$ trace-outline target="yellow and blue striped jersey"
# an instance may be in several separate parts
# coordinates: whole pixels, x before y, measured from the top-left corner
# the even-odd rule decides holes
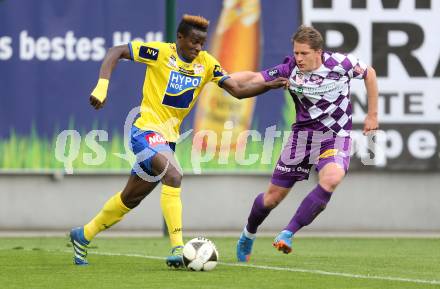
[[[185,116],[189,113],[196,101],[198,96],[205,84],[211,81],[220,85],[228,77],[216,59],[205,51],[201,51],[195,59],[190,63],[186,62],[180,58],[177,52],[175,43],[151,42],[146,43],[137,41],[128,43],[132,60],[143,63],[147,65],[146,73],[143,88],[143,96],[141,107],[140,117],[135,121],[134,125],[143,130],[152,130],[161,133],[167,141],[174,142],[178,139],[180,126]]]

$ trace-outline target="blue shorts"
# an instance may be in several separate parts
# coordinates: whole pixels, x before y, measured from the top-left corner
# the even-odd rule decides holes
[[[173,142],[170,143],[165,140],[162,135],[156,132],[152,131],[145,131],[140,129],[135,126],[132,126],[131,131],[131,142],[132,150],[136,157],[136,161],[146,174],[153,175],[151,163],[153,158],[157,153],[162,152],[174,152],[176,144]],[[137,175],[136,171],[132,168],[131,173],[133,175]]]

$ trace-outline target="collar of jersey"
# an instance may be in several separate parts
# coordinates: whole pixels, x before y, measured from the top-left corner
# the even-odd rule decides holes
[[[188,61],[187,59],[180,55],[177,49],[177,46],[176,48],[176,53],[179,59],[184,62],[189,64],[193,62],[192,61]]]

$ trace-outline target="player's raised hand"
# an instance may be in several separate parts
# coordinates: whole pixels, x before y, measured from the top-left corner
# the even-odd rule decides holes
[[[95,88],[91,94],[89,99],[90,103],[95,109],[99,109],[103,107],[105,103],[106,100],[108,87],[109,81],[108,79],[100,78]]]
[[[279,77],[275,79],[266,83],[267,86],[271,89],[275,89],[283,87],[287,87],[285,86],[288,85],[288,79],[283,77]]]
[[[379,127],[377,115],[367,115],[364,122],[363,134],[366,135],[369,133],[375,132]]]

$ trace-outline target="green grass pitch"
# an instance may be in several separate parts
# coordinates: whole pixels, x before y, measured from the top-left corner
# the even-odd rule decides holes
[[[164,261],[169,249],[168,238],[98,238],[92,244],[89,254],[89,266],[79,267],[72,264],[72,250],[66,238],[0,238],[0,289],[75,288],[154,288],[193,289],[226,288],[230,289],[253,288],[257,289],[274,288],[312,288],[316,289],[351,288],[405,289],[440,288],[440,239],[372,238],[296,238],[294,245],[294,254],[284,255],[274,250],[271,245],[272,238],[257,238],[251,262],[247,264],[235,263],[235,238],[212,237],[219,250],[220,262],[215,270],[210,272],[194,272],[167,268]]]

